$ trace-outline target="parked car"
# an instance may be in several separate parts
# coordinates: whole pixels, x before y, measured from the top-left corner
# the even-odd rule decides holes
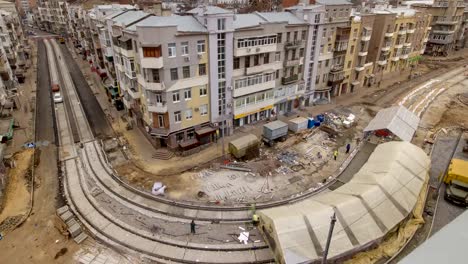
[[[57,92],[53,94],[53,97],[54,103],[62,103],[63,101],[63,99],[60,93],[58,92]]]

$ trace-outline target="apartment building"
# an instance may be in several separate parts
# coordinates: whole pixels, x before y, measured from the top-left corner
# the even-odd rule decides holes
[[[337,96],[348,89],[348,83],[344,81],[346,75],[350,75],[351,69],[345,69],[344,66],[348,47],[348,43],[350,39],[351,25],[350,19],[352,4],[345,0],[319,0],[315,3],[325,6],[326,13],[323,28],[319,50],[319,54],[317,66],[317,73],[315,81],[316,86],[314,96],[314,100],[320,100],[322,99],[330,101],[331,96]]]
[[[24,82],[24,72],[28,57],[26,50],[27,41],[24,37],[18,14],[15,12],[0,10],[0,42],[3,48],[4,54],[8,61],[9,68],[12,70],[8,73],[12,73],[8,79],[14,81],[12,84],[8,82],[4,79],[7,88],[13,88],[16,81]]]
[[[234,126],[240,126],[269,118],[276,115],[291,112],[302,103],[305,90],[304,80],[304,62],[308,33],[308,25],[306,21],[300,19],[290,12],[260,13],[256,12],[251,14],[239,14],[234,17],[234,43],[233,76]]]
[[[342,89],[341,94],[353,93],[365,86],[369,86],[374,78],[373,73],[374,62],[368,57],[370,44],[375,16],[374,14],[359,14],[352,14],[351,23],[350,39],[348,45],[349,46],[345,60],[345,69],[349,72],[345,76],[346,89]]]
[[[210,69],[209,50],[209,34],[205,26],[192,16],[175,16],[165,17],[151,16],[139,22],[124,31],[133,34],[134,43],[135,65],[137,71],[138,89],[130,93],[131,101],[134,105],[135,113],[158,146],[167,147],[171,149],[179,148],[184,149],[213,141],[216,130],[210,126],[211,115],[219,110],[210,106],[210,100],[213,96],[209,73]]]
[[[463,0],[434,0],[433,4],[413,4],[412,7],[424,13],[432,15],[431,31],[427,42],[426,53],[437,56],[441,55],[445,56],[452,51],[461,48],[466,40],[466,36],[464,33],[465,28],[463,27],[464,19],[465,4]]]
[[[68,32],[68,4],[66,1],[51,0],[45,1],[39,4],[38,8],[39,18],[38,16],[39,24],[40,28],[46,31],[57,34],[65,36]]]
[[[305,84],[304,101],[304,105],[308,106],[312,104],[314,100],[315,87],[316,85],[315,81],[317,77],[317,63],[319,59],[319,48],[321,45],[326,10],[324,6],[320,5],[310,5],[301,4],[286,9],[299,18],[301,18],[309,24],[306,45],[304,65],[304,80]]]
[[[430,29],[431,15],[429,14],[405,7],[398,8],[386,7],[376,7],[372,12],[375,16],[369,51],[369,59],[375,63],[373,80],[368,81],[375,82],[381,81],[384,76],[398,75],[403,71],[409,69],[418,63],[420,55],[424,53],[425,48]]]

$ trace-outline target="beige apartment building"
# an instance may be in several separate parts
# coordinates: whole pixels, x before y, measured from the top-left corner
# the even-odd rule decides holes
[[[380,82],[384,76],[391,76],[400,74],[403,71],[409,70],[416,65],[424,52],[430,28],[431,15],[413,9],[405,8],[392,8],[385,7],[377,8],[372,11],[375,15],[374,29],[371,38],[369,53],[369,59],[375,63],[373,79],[369,81],[374,82]]]

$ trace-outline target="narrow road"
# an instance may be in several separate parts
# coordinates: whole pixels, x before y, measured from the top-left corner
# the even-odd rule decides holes
[[[64,44],[60,44],[63,56],[67,65],[72,79],[77,91],[78,95],[83,107],[90,126],[95,137],[98,138],[104,138],[113,136],[113,131],[111,127],[106,118],[105,114],[88,84],[79,67],[73,58],[66,45]]]

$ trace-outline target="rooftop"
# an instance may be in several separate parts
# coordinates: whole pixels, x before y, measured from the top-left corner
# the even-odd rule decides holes
[[[182,16],[175,15],[171,16],[162,17],[158,16],[151,16],[127,28],[127,30],[134,31],[136,30],[136,27],[164,27],[177,26],[177,31],[184,32],[207,32],[207,29],[201,24],[192,16]]]
[[[372,13],[377,14],[395,14],[399,15],[403,14],[403,16],[413,16],[416,14],[417,10],[407,7],[399,7],[393,8],[395,7],[381,6],[376,6],[372,11]]]
[[[125,26],[129,25],[145,17],[150,15],[151,14],[141,11],[128,11],[123,14],[119,15],[116,17],[112,18],[112,19],[116,25],[117,24]]]
[[[228,10],[215,6],[200,6],[202,7],[197,7],[187,12],[187,13],[192,14],[198,14],[200,13],[205,15],[224,14],[231,14],[232,12]]]
[[[349,1],[345,0],[315,0],[316,4],[327,5],[351,5],[353,4]]]
[[[235,29],[246,28],[258,26],[261,24],[274,23],[287,23],[290,25],[300,25],[306,23],[305,21],[297,17],[289,12],[263,12],[261,13],[257,12],[247,14],[240,14],[236,15],[233,24]]]

